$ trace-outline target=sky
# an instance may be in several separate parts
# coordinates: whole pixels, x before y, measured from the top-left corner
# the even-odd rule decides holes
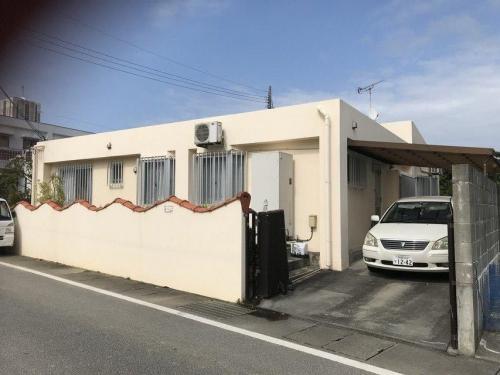
[[[357,95],[356,88],[384,79],[373,91],[373,105],[380,114],[379,122],[413,120],[429,143],[500,148],[500,0],[469,1],[451,0],[405,1],[243,1],[231,0],[95,1],[79,2],[71,0],[46,10],[12,38],[10,48],[0,56],[0,84],[13,96],[22,94],[42,103],[42,121],[98,132],[160,123],[263,109],[267,86],[272,85],[275,107],[340,97],[363,112],[368,113],[368,95]],[[51,49],[75,55],[73,51],[40,41],[45,37],[40,33],[104,53],[112,57],[153,69],[164,77],[147,73],[148,77],[182,85],[186,82],[164,80],[166,74],[236,91],[247,101],[204,93],[110,69],[55,53]]]

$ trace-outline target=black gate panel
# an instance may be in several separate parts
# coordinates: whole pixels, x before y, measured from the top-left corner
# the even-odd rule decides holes
[[[258,249],[258,265],[259,269],[257,291],[259,297],[267,298],[280,293],[286,293],[288,288],[289,279],[286,243],[286,230],[283,210],[276,210],[258,213],[257,237]]]
[[[259,270],[258,269],[258,259],[256,229],[257,213],[251,209],[245,216],[246,226],[246,271],[245,294],[245,301],[252,303],[257,300],[257,286]]]

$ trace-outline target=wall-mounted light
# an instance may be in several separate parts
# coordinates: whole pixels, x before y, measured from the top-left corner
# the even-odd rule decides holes
[[[111,150],[112,146],[111,142],[108,142],[106,146],[108,150]]]
[[[358,125],[359,124],[355,121],[352,121],[352,128],[353,130],[357,129]]]
[[[137,172],[137,167],[136,165],[133,169],[134,174],[138,173]]]

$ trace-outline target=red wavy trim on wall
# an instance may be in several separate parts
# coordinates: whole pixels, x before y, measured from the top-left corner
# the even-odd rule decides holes
[[[117,198],[111,202],[101,207],[95,206],[84,200],[78,200],[66,206],[62,206],[50,200],[39,205],[35,206],[26,201],[21,201],[14,205],[13,210],[17,205],[21,205],[32,212],[45,204],[57,211],[62,211],[76,204],[81,205],[91,211],[100,211],[108,207],[113,204],[120,204],[135,212],[145,212],[157,206],[168,202],[172,202],[193,212],[200,213],[211,212],[219,208],[227,205],[237,200],[239,200],[241,204],[243,213],[248,213],[250,209],[250,194],[246,192],[241,192],[235,197],[226,200],[217,204],[206,207],[196,205],[186,200],[183,200],[175,196],[172,196],[164,200],[157,202],[151,206],[146,207],[138,206],[127,200],[121,198]]]

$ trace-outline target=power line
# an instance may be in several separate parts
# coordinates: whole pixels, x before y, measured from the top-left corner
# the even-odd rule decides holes
[[[203,85],[187,82],[183,80],[168,77],[163,74],[159,74],[146,70],[123,64],[104,58],[97,56],[84,52],[78,50],[73,48],[64,46],[53,42],[44,40],[37,38],[38,40],[48,44],[51,44],[64,49],[99,60],[119,66],[129,69],[155,76],[166,79],[170,81],[174,81],[183,83],[190,86],[181,86],[181,87],[197,89],[198,87],[207,90],[215,91],[224,93],[229,95],[234,96],[251,99],[262,100],[265,98],[252,95],[244,94],[237,92],[232,92],[232,90],[222,89],[207,87]],[[48,49],[52,51],[52,49]]]
[[[29,32],[42,35],[46,38],[53,39],[48,40],[34,36],[32,37],[42,42],[46,43],[97,59],[121,66],[164,78],[175,81],[184,83],[189,85],[198,86],[202,88],[226,93],[234,95],[256,99],[264,99],[262,97],[240,91],[206,83],[163,71],[141,64],[136,63],[132,61],[114,56],[110,54],[98,51],[64,39],[41,32],[36,31],[29,29],[25,29]],[[119,61],[124,62],[129,65],[126,65],[84,52],[60,44],[51,40],[57,40],[65,44],[71,45],[84,50]],[[150,71],[135,68],[135,66],[146,69]]]
[[[177,65],[212,77],[220,80],[235,84],[239,86],[248,88],[260,93],[265,93],[266,90],[256,88],[250,85],[235,81],[221,76],[196,67],[181,62],[157,53],[153,51],[147,49],[139,45],[119,37],[108,32],[94,25],[89,24],[78,19],[70,15],[60,12],[58,12],[66,18],[71,20],[83,26],[98,32],[112,39],[116,40],[120,42],[128,45],[140,51],[148,53],[157,57],[165,60]]]
[[[91,125],[94,127],[110,131],[120,130],[122,128],[116,128],[97,123],[79,119],[74,117],[66,116],[58,114],[50,114],[51,117],[53,117],[65,119],[70,121],[75,122]],[[61,126],[65,126],[67,125],[62,125],[54,124],[53,125]],[[82,129],[78,129],[76,130],[80,130]],[[74,125],[71,126],[74,127]]]
[[[42,141],[46,140],[46,139],[42,132],[39,131],[28,119],[24,119],[25,121],[29,126]],[[13,106],[15,106],[15,104],[11,97],[9,95],[4,88],[0,85],[0,90]]]
[[[63,52],[50,48],[41,46],[36,44],[29,41],[25,41],[25,43],[37,48],[48,51],[71,58],[77,60],[91,64],[99,66],[112,70],[117,71],[134,76],[178,87],[186,89],[229,98],[259,103],[265,103],[265,100],[258,100],[235,96],[232,94],[225,94],[196,88],[179,84],[166,81],[148,76],[132,72],[90,60],[76,56]]]

